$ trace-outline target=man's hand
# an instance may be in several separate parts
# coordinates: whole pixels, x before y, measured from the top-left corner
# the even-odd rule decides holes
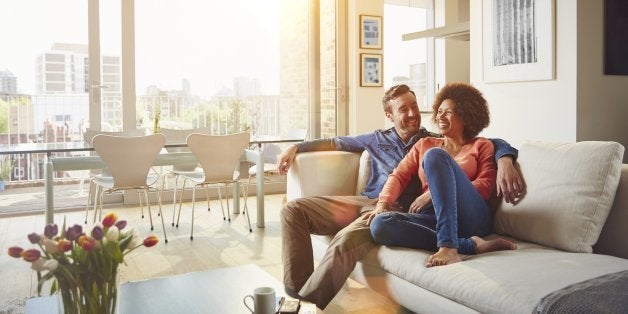
[[[387,203],[379,201],[377,202],[375,210],[366,213],[365,216],[366,221],[367,225],[370,225],[373,219],[376,216],[381,213],[389,211],[392,206],[388,203]]]
[[[278,157],[277,165],[279,173],[282,175],[288,174],[287,173],[293,162],[296,156],[297,152],[298,149],[296,145],[292,144],[292,145],[288,146]]]
[[[507,156],[500,158],[497,162],[497,174],[496,179],[497,197],[503,197],[507,203],[514,203],[524,195],[525,187],[521,175],[514,165],[512,157]]]
[[[432,200],[430,191],[426,191],[426,192],[418,196],[413,202],[410,206],[408,212],[411,213],[417,213],[419,212],[430,204]]]

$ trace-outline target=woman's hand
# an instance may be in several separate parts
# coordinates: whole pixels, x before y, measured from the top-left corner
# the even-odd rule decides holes
[[[512,157],[506,156],[501,158],[497,162],[496,191],[498,197],[503,197],[506,202],[514,204],[518,199],[522,198],[525,192],[525,185],[519,171],[515,167],[513,163]]]
[[[431,204],[432,200],[430,191],[426,191],[426,192],[417,197],[412,204],[411,204],[408,212],[411,213],[417,213],[419,212],[426,207]]]
[[[365,214],[365,217],[367,225],[370,225],[372,220],[379,214],[386,212],[391,210],[391,204],[384,202],[378,201],[374,210]]]

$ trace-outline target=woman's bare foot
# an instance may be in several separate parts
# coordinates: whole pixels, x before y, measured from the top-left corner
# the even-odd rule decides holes
[[[428,259],[425,264],[426,267],[429,267],[446,265],[462,261],[457,251],[457,248],[440,247],[438,251],[434,254],[428,257]]]
[[[498,238],[489,240],[485,240],[474,235],[471,239],[475,242],[476,246],[475,254],[479,254],[502,250],[516,250],[516,244],[512,242],[502,238]]]

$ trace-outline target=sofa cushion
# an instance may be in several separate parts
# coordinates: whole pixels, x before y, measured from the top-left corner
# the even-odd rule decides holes
[[[360,157],[358,173],[356,191],[356,195],[362,195],[367,185],[370,178],[371,170],[371,160],[370,155],[367,150],[364,150]]]
[[[626,222],[628,222],[628,164],[622,164],[622,173],[615,197],[614,202],[597,242],[593,247],[594,253],[611,255],[628,259],[628,228],[626,228]]]
[[[358,173],[360,154],[341,151],[317,151],[313,152],[298,153],[293,164],[290,168],[287,177],[287,187],[286,196],[288,201],[301,197],[328,195],[356,195],[355,189]]]
[[[509,236],[573,252],[591,253],[593,244],[597,241],[614,199],[620,176],[624,147],[616,142],[589,142],[567,143],[526,142],[519,152],[518,162],[526,185],[526,195],[515,205],[502,202],[498,206],[495,217],[495,232]]]
[[[422,288],[464,305],[481,313],[531,313],[543,297],[552,292],[570,285],[611,273],[628,270],[628,260],[606,255],[581,253],[571,253],[549,248],[541,245],[510,239],[517,243],[518,250],[500,251],[463,257],[464,261],[447,266],[426,268],[424,262],[432,252],[397,247],[379,246],[371,252],[360,262],[383,268],[387,272],[410,282]],[[418,298],[415,302],[426,302]]]

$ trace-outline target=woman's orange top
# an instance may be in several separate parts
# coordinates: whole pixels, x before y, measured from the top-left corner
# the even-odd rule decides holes
[[[494,147],[491,141],[485,138],[480,137],[476,137],[462,147],[461,151],[453,158],[466,174],[473,185],[484,199],[488,200],[495,186],[496,174],[496,165],[494,159]],[[422,165],[422,158],[429,148],[442,147],[444,143],[444,138],[427,137],[418,141],[389,176],[386,183],[379,196],[379,201],[390,203],[394,203],[410,181],[413,175],[418,174],[422,184],[422,194],[429,190]]]

